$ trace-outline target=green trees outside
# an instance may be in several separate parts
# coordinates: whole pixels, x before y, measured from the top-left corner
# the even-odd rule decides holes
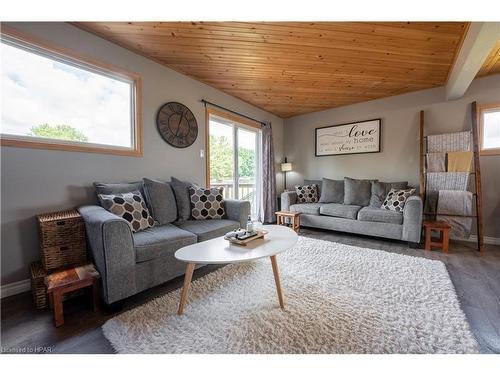
[[[232,177],[233,165],[233,151],[231,145],[226,137],[218,137],[214,135],[210,135],[210,176],[212,180],[219,182]]]
[[[254,177],[255,171],[255,151],[247,148],[239,147],[239,177]]]
[[[75,141],[84,142],[88,142],[88,137],[80,131],[76,129],[69,125],[62,124],[58,125],[50,125],[46,123],[32,127],[27,135],[36,137]]]
[[[221,182],[225,180],[232,179],[233,171],[233,149],[227,138],[223,136],[210,135],[210,174],[212,181]],[[240,177],[253,177],[255,168],[255,152],[252,150],[241,147],[239,149],[239,173]]]

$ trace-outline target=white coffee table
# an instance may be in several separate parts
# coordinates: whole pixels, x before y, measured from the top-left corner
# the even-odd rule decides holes
[[[178,314],[182,316],[193,272],[196,264],[224,264],[246,262],[265,257],[270,257],[276,285],[280,307],[284,309],[284,301],[282,293],[276,255],[294,246],[298,240],[298,236],[296,232],[288,227],[275,225],[267,225],[263,228],[269,232],[264,238],[255,240],[248,243],[247,246],[241,246],[230,243],[222,237],[216,238],[184,247],[176,251],[175,258],[179,260],[187,263],[182,293],[179,305]]]

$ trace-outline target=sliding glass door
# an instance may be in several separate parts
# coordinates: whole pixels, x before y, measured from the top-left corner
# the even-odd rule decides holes
[[[225,199],[250,200],[252,211],[252,218],[257,219],[261,200],[261,175],[260,171],[261,159],[261,138],[259,129],[240,123],[232,118],[226,118],[221,114],[208,113],[209,119],[208,165],[207,173],[211,187],[223,187]]]

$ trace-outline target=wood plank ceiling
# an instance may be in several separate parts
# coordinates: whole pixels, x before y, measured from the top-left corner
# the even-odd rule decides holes
[[[465,22],[376,22],[331,22],[327,23],[285,22],[269,23],[207,22],[87,22],[75,25],[145,56],[283,118],[433,87],[444,85],[467,26]]]
[[[498,40],[493,49],[483,64],[476,77],[482,77],[488,75],[500,73],[500,40]]]

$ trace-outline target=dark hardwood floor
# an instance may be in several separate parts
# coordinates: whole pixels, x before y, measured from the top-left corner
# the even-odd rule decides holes
[[[406,243],[320,230],[302,229],[301,235],[335,242],[444,261],[446,265],[462,306],[483,353],[500,353],[500,246],[486,245],[485,251],[481,254],[476,251],[473,243],[463,242],[451,242],[449,254],[444,254],[438,251],[427,252],[421,249],[409,248]],[[30,292],[1,299],[1,343],[3,352],[100,353],[114,353],[113,349],[102,333],[100,325],[118,313],[103,310],[93,313],[85,302],[83,296],[65,302],[65,325],[56,329],[52,323],[52,313],[48,310],[39,311],[34,308]],[[123,312],[182,286],[182,277],[124,300]],[[221,266],[207,266],[195,271],[194,278],[199,278]]]

